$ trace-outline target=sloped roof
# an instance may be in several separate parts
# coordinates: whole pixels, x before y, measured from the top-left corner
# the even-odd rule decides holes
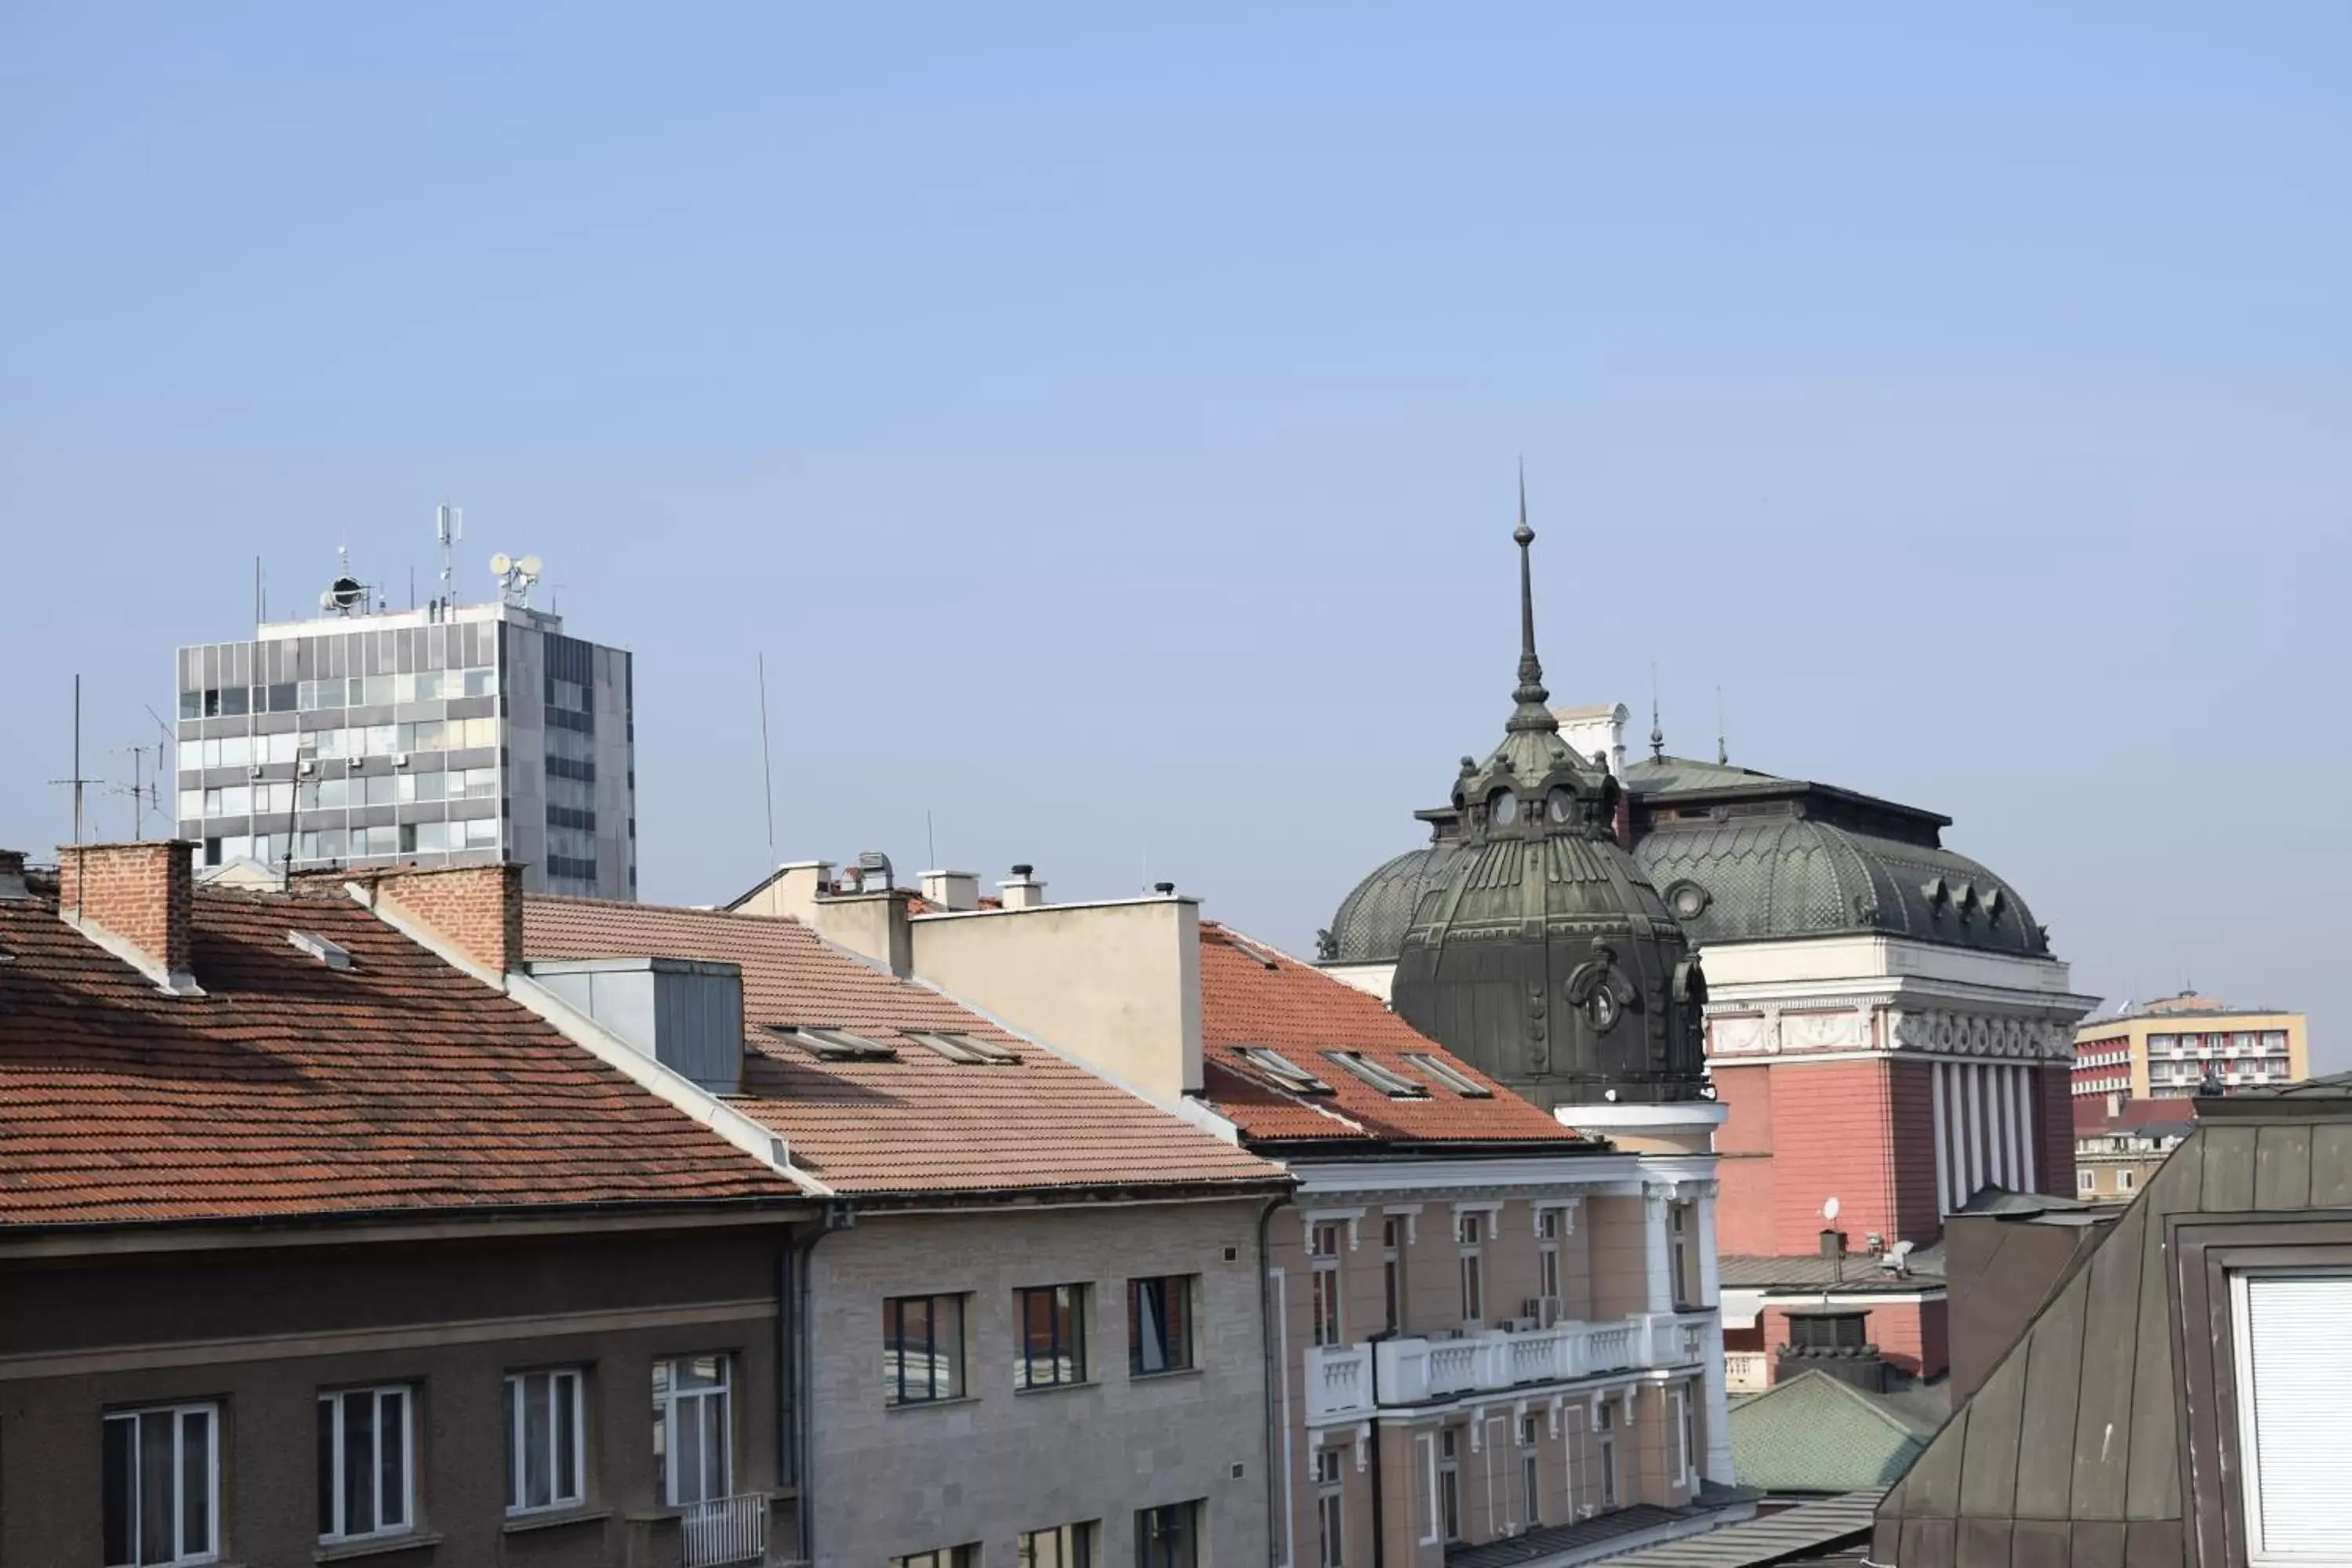
[[[525,951],[533,959],[656,956],[728,961],[741,967],[749,1057],[737,1107],[789,1139],[795,1160],[836,1191],[863,1194],[1279,1184],[1280,1170],[1120,1089],[1049,1050],[1009,1033],[944,996],[828,944],[794,920],[602,900],[532,896],[525,900]],[[898,1048],[897,1060],[820,1060],[768,1026],[838,1027]],[[1003,1066],[960,1065],[913,1041],[913,1029],[968,1033],[1013,1052],[1018,1062]]]
[[[1848,1253],[1842,1260],[1813,1254],[1768,1255],[1721,1255],[1718,1265],[1718,1282],[1726,1288],[1758,1289],[1787,1288],[1811,1290],[1832,1287],[1838,1293],[1905,1292],[1943,1286],[1946,1280],[1944,1242],[1912,1250],[1905,1258],[1905,1274],[1884,1267],[1867,1253]]]
[[[1926,1434],[1867,1394],[1815,1368],[1779,1382],[1766,1392],[1732,1405],[1727,1419],[1735,1473],[1742,1484],[1773,1491],[1841,1491],[1885,1487],[1899,1478],[1926,1442]]]
[[[263,893],[200,889],[194,895],[194,973],[205,994],[173,997],[62,922],[50,897],[0,904],[0,1226],[264,1218],[541,1205],[801,1198],[797,1187],[582,1049],[528,1011],[443,962],[332,889]],[[289,942],[297,929],[324,937],[350,952],[352,967],[334,970]]]
[[[1201,930],[1201,976],[1206,1098],[1253,1142],[1328,1142],[1336,1148],[1387,1142],[1594,1144],[1414,1030],[1377,998],[1222,926],[1203,921]],[[1241,1054],[1246,1047],[1268,1047],[1331,1086],[1328,1094],[1295,1094]],[[1424,1098],[1394,1098],[1356,1077],[1324,1053],[1351,1051],[1428,1090]],[[1433,1058],[1491,1092],[1486,1098],[1465,1096],[1410,1058]]]
[[[2013,1542],[2021,1561],[2080,1566],[2123,1563],[2127,1540],[2131,1563],[2182,1562],[2185,1540],[2179,1436],[2185,1423],[2182,1372],[2174,1352],[2171,1251],[2206,1215],[2248,1219],[2322,1212],[2352,1219],[2352,1074],[2328,1092],[2247,1094],[2209,1103],[2229,1108],[2229,1121],[2206,1120],[2167,1159],[2117,1220],[2077,1256],[2021,1335],[1974,1394],[1958,1407],[1879,1507],[1872,1557],[1900,1568],[1969,1568],[1996,1542],[2003,1563]]]

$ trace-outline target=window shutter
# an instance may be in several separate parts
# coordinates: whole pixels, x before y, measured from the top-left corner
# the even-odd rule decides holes
[[[2287,1278],[2244,1276],[2241,1378],[2252,1385],[2243,1428],[2253,1450],[2248,1475],[2249,1529],[2255,1563],[2347,1563],[2352,1557],[2352,1490],[2345,1485],[2344,1454],[2352,1439],[2352,1358],[2343,1352],[2343,1325],[2352,1320],[2352,1276]]]

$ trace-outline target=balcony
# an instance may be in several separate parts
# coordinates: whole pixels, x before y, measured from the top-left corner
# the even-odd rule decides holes
[[[1770,1358],[1766,1352],[1756,1351],[1732,1351],[1726,1353],[1726,1385],[1727,1393],[1737,1394],[1763,1393],[1769,1388],[1770,1381]]]
[[[1461,1339],[1399,1339],[1356,1345],[1308,1347],[1305,1355],[1306,1405],[1310,1422],[1370,1413],[1374,1371],[1384,1405],[1417,1405],[1479,1393],[1506,1391],[1529,1384],[1562,1383],[1614,1372],[1688,1365],[1703,1359],[1708,1342],[1710,1313],[1655,1313],[1605,1322],[1565,1322],[1549,1329],[1515,1331],[1494,1330]]]
[[[710,1500],[688,1505],[679,1516],[680,1568],[720,1568],[724,1565],[763,1563],[766,1560],[770,1500],[763,1494],[751,1493]]]

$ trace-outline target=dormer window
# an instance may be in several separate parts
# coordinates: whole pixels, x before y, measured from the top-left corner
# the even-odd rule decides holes
[[[1495,792],[1489,798],[1489,812],[1491,820],[1496,826],[1509,826],[1516,821],[1517,815],[1517,801],[1516,795],[1507,790]]]
[[[1572,792],[1564,787],[1554,787],[1547,795],[1546,813],[1550,822],[1556,825],[1564,825],[1571,821],[1575,807],[1575,798]]]
[[[1303,1068],[1271,1048],[1260,1047],[1241,1047],[1236,1052],[1246,1062],[1286,1089],[1302,1094],[1328,1095],[1334,1092],[1333,1086]]]

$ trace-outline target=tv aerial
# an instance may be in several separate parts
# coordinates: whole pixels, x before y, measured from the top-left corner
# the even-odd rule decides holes
[[[492,574],[499,580],[505,603],[527,607],[530,588],[543,574],[543,561],[535,554],[525,554],[518,558],[500,551],[490,557],[489,567]]]

